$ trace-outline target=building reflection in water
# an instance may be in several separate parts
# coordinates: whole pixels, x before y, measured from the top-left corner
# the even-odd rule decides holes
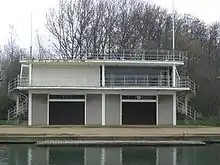
[[[90,148],[62,147],[40,148],[33,146],[32,147],[28,146],[18,145],[20,146],[14,146],[14,145],[7,148],[8,162],[7,164],[12,165],[147,165],[145,164],[152,165],[177,165],[177,148],[146,148],[140,147],[114,148]]]

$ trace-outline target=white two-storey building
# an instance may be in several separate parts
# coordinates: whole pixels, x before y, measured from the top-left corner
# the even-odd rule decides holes
[[[187,115],[194,118],[195,114],[186,103],[177,100],[177,92],[182,91],[190,91],[194,92],[194,82],[187,77],[180,77],[177,70],[177,66],[184,65],[184,54],[176,50],[173,56],[173,51],[165,50],[126,51],[128,50],[119,53],[82,55],[73,59],[24,58],[20,59],[21,67],[20,75],[9,83],[9,94],[16,100],[17,105],[8,111],[8,116],[9,120],[21,116],[25,117],[27,114],[28,125],[100,125],[104,126],[111,125],[176,125],[177,112]]]

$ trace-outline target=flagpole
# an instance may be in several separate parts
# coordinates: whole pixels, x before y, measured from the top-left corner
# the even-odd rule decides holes
[[[32,34],[33,36],[32,32],[33,28],[32,26],[33,26],[32,13],[31,11],[31,16],[30,20],[31,18],[30,22],[31,20],[30,25],[31,23],[30,32],[30,36],[31,34],[30,39],[30,56],[32,59],[32,53],[33,52],[32,48],[33,50],[32,45],[32,37],[33,39]]]
[[[173,36],[173,55],[174,57],[175,49],[175,5],[174,0],[172,0],[172,15],[173,15],[172,20],[172,24],[173,24],[172,26],[173,30],[172,28]]]

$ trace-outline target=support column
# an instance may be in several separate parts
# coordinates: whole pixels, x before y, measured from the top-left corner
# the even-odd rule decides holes
[[[167,71],[167,77],[166,77],[168,81],[167,84],[168,87],[170,87],[170,68],[168,66]]]
[[[105,110],[106,112],[105,103],[105,99],[106,101],[105,96],[106,95],[102,93],[102,126],[105,126],[106,124],[105,120],[106,116]]]
[[[156,98],[157,102],[156,103],[156,125],[159,125],[159,96],[157,94]]]
[[[173,87],[176,87],[176,73],[175,75],[176,66],[174,64],[172,67],[172,79],[173,83],[172,81]]]
[[[32,124],[32,95],[31,91],[29,91],[28,96],[28,102],[29,100],[28,107],[28,125],[31,126]]]
[[[49,105],[50,101],[49,103],[50,96],[51,95],[47,94],[47,124],[49,127],[49,119],[50,121],[49,114]],[[85,102],[85,104],[86,104],[86,103]]]
[[[19,77],[21,81],[23,73],[23,69],[24,65],[22,64],[21,64],[20,77]]]
[[[175,127],[176,124],[177,113],[176,110],[177,112],[176,107],[176,91],[173,95],[173,122],[172,122]]]
[[[19,94],[17,94],[16,101],[16,113],[18,116],[19,108]]]
[[[185,96],[184,105],[185,103],[184,107],[185,105],[185,124],[189,123],[188,122],[187,120],[188,114],[187,116],[188,106],[188,97],[186,93]]]
[[[102,93],[102,126],[105,126],[105,122],[106,124],[105,119],[105,95],[106,94]],[[102,65],[102,87],[106,86],[105,85],[105,67],[106,66]]]
[[[106,66],[102,65],[102,87],[106,86],[105,85],[105,67]]]
[[[32,64],[29,64],[29,86],[33,85],[32,84]]]

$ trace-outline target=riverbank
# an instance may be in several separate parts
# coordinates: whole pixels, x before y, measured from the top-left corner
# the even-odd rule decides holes
[[[208,143],[220,143],[220,127],[207,127],[189,126],[185,127],[181,126],[171,127],[170,126],[164,127],[156,127],[138,126],[134,127],[130,126],[122,127],[96,127],[64,126],[52,126],[48,127],[42,126],[35,127],[21,126],[0,126],[0,143],[26,143],[31,144],[35,143],[40,140],[116,140],[127,140],[138,141],[140,140],[157,141],[202,141]]]
[[[140,138],[147,137],[145,138],[156,137],[174,137],[172,138],[181,137],[215,137],[220,136],[220,127],[206,127],[190,126],[186,127],[180,126],[172,127],[166,126],[168,127],[157,127],[139,126],[133,127],[135,126],[117,127],[91,127],[69,126],[48,126],[50,127],[42,126],[29,127],[27,126],[0,126],[0,138],[3,137],[84,137],[91,138],[93,137],[98,138],[98,137],[102,138],[113,137],[111,138],[117,137],[126,138],[133,137]]]

